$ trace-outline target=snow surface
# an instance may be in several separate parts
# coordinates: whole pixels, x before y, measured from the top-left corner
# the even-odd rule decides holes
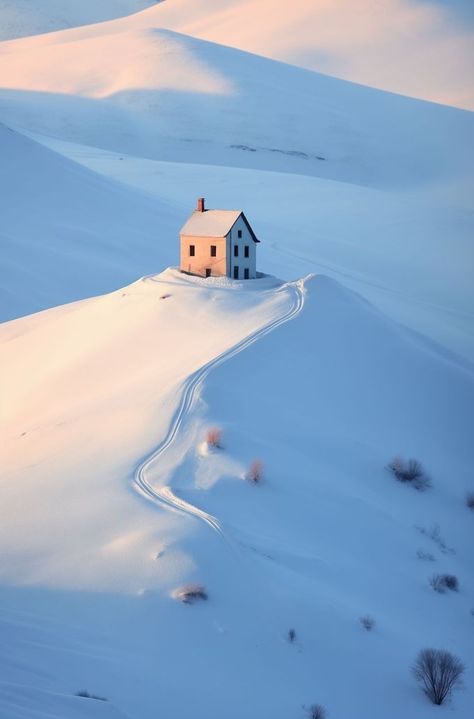
[[[473,87],[470,81],[474,35],[474,12],[471,0],[438,0],[434,2],[415,2],[411,0],[385,0],[381,4],[369,0],[332,0],[294,0],[290,3],[275,4],[274,0],[172,0],[148,11],[158,25],[205,39],[235,47],[371,86],[435,101],[474,109]]]
[[[0,107],[6,122],[34,133],[35,138],[98,171],[155,195],[157,216],[152,225],[138,203],[120,202],[124,228],[143,223],[142,242],[126,241],[124,232],[116,233],[118,250],[105,273],[100,265],[74,277],[56,231],[48,238],[49,256],[39,303],[34,286],[26,298],[14,272],[8,275],[12,287],[7,318],[113,288],[112,266],[116,266],[115,287],[177,261],[177,233],[200,195],[213,207],[243,207],[261,240],[259,255],[263,270],[289,279],[315,270],[335,274],[388,313],[470,359],[474,359],[472,263],[473,130],[473,114],[365,88],[156,27],[154,12],[148,11],[132,17],[2,44],[0,59]],[[10,268],[22,267],[22,257],[35,236],[27,217],[21,216],[21,257],[11,257]],[[43,204],[56,210],[51,222],[70,226],[67,214],[61,220],[56,205],[45,197]],[[55,277],[64,269],[70,277],[62,297]],[[0,169],[8,188],[12,170],[4,163]],[[73,240],[82,256],[83,234]],[[73,149],[63,141],[90,146]],[[41,186],[32,167],[32,182]],[[74,195],[81,195],[79,176]],[[82,213],[94,224],[93,212]],[[44,276],[34,273],[35,285]],[[57,270],[51,260],[57,253]],[[15,223],[18,214],[12,201]]]
[[[49,32],[81,25],[96,23],[136,12],[156,3],[155,0],[93,0],[41,0],[0,0],[0,41]]]
[[[437,0],[433,3],[414,0],[385,0],[381,4],[368,0],[294,0],[290,3],[277,3],[273,0],[167,0],[158,4],[150,0],[43,0],[0,0],[0,41],[102,21],[152,7],[127,21],[140,23],[142,14],[157,27],[165,28],[288,62],[316,71],[387,90],[439,102],[474,109],[474,101],[471,75],[474,18],[471,0]]]
[[[0,683],[0,705],[4,718],[13,719],[126,719],[125,715],[117,710],[108,702],[88,698],[74,697],[47,692],[18,685],[13,685]]]
[[[463,503],[472,465],[473,371],[392,321],[334,281],[320,276],[299,285],[280,284],[271,278],[239,283],[193,279],[169,270],[108,295],[6,323],[0,328],[7,427],[1,501],[2,611],[6,640],[2,662],[3,680],[68,695],[82,688],[106,697],[128,716],[219,717],[304,716],[301,705],[321,700],[334,717],[430,717],[433,710],[414,686],[408,669],[418,649],[426,644],[446,647],[462,656],[468,667],[465,691],[454,698],[450,715],[467,718],[472,701],[472,648],[470,638],[472,595],[472,518]],[[397,452],[420,457],[433,476],[433,488],[423,494],[395,482],[383,468]],[[209,601],[189,607],[174,602],[173,590],[194,580],[205,584]],[[457,574],[461,592],[449,596],[433,593],[427,582],[434,570]],[[200,448],[208,426],[222,426],[224,449],[203,453]],[[245,482],[245,471],[254,456],[263,459],[266,476],[259,487]],[[444,551],[416,528],[437,524],[448,548]],[[359,616],[370,613],[377,625],[369,634],[359,624]],[[233,347],[250,334],[253,341],[232,358]],[[434,554],[433,563],[417,559],[418,549]],[[297,643],[287,643],[286,632],[295,627]],[[286,317],[286,321],[265,336],[264,329]],[[219,690],[208,691],[218,677]]]
[[[304,706],[320,701],[331,719],[430,718],[434,710],[415,684],[409,670],[419,648],[432,645],[458,653],[467,666],[464,687],[442,711],[460,719],[471,717],[474,691],[472,514],[465,505],[465,491],[472,491],[474,378],[472,198],[473,114],[359,86],[242,51],[249,50],[311,66],[322,40],[313,23],[324,12],[327,39],[339,11],[341,49],[368,59],[371,41],[354,21],[344,3],[293,2],[261,21],[267,2],[170,0],[132,16],[73,28],[144,7],[145,2],[55,3],[8,4],[0,1],[2,31],[26,34],[64,26],[72,29],[0,43],[0,174],[2,267],[0,289],[0,332],[1,433],[0,526],[0,718],[21,719],[91,717],[245,719],[306,717]],[[192,278],[163,267],[177,263],[178,231],[201,195],[211,207],[243,207],[260,240],[258,268],[269,274],[252,281]],[[448,59],[459,57],[468,33],[451,54],[452,24],[436,31],[462,4],[391,2],[381,8],[395,42],[401,28],[405,62],[388,62],[382,88],[394,89],[397,71],[434,96],[408,51],[407,17],[425,61],[451,97],[461,97],[467,76],[461,62],[456,83]],[[432,476],[432,487],[423,494],[394,481],[384,467],[395,454],[418,457]],[[176,591],[190,583],[204,584],[209,600],[187,606],[176,601]],[[433,572],[456,574],[460,592],[438,595],[428,585]],[[264,480],[257,487],[245,480],[250,462],[263,460]],[[222,449],[208,447],[205,434],[212,425],[223,429]],[[107,698],[106,703],[75,696],[82,690]],[[376,626],[368,633],[358,620],[369,613]],[[394,46],[373,26],[390,57]]]
[[[1,252],[0,317],[4,320],[109,290],[162,266],[163,260],[171,262],[175,255],[175,248],[163,241],[163,237],[170,237],[175,229],[173,203],[156,201],[115,182],[111,182],[0,124],[0,143],[2,162],[0,168],[0,194],[2,198]]]

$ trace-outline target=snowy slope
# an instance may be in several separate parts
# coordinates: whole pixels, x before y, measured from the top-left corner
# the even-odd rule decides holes
[[[340,0],[329,2],[322,0],[295,0],[289,3],[275,5],[274,0],[172,0],[148,11],[159,25],[188,34],[296,64],[314,70],[391,91],[439,102],[474,109],[474,98],[469,80],[474,36],[474,14],[470,0],[440,0],[436,3],[421,3],[410,0],[386,0],[382,3],[375,3],[370,0]]]
[[[115,288],[174,259],[175,248],[171,241],[175,223],[172,203],[157,201],[87,170],[0,124],[0,192],[2,199],[2,220],[0,231],[2,245],[1,266],[2,280],[0,288],[0,319],[4,320]]]
[[[78,3],[74,0],[43,0],[39,2],[28,0],[0,0],[0,41],[55,31],[81,25],[96,23],[133,13],[155,4],[154,0],[98,0],[82,0]]]
[[[0,40],[4,40],[103,21],[136,12],[151,5],[143,14],[152,18],[154,25],[295,64],[310,69],[391,91],[466,108],[474,108],[474,98],[470,81],[474,18],[471,3],[467,0],[440,0],[436,3],[421,3],[414,0],[385,0],[382,4],[368,0],[340,0],[329,2],[322,0],[297,0],[276,6],[274,0],[168,0],[159,4],[149,0],[80,0],[43,0],[39,2],[24,0],[0,0]]]
[[[117,719],[126,719],[125,715],[114,708],[111,704],[106,701],[95,700],[88,698],[56,694],[18,685],[0,684],[0,707],[3,715],[9,719],[66,719]]]
[[[467,357],[474,357],[472,326],[472,287],[469,270],[472,259],[473,115],[469,113],[376,91],[165,30],[156,22],[161,6],[135,16],[83,28],[2,44],[0,107],[10,122],[34,132],[35,138],[49,144],[48,135],[118,152],[113,161],[85,149],[53,144],[54,148],[78,161],[91,154],[90,168],[156,195],[158,212],[164,202],[172,205],[171,212],[160,213],[160,242],[156,244],[156,269],[177,261],[176,235],[199,195],[207,195],[210,206],[244,207],[262,238],[261,269],[289,278],[314,270],[333,273],[393,316]],[[148,251],[140,244],[130,243],[130,274],[116,273],[115,287],[150,270]],[[98,288],[85,283],[81,293],[52,296],[51,304],[113,288],[112,276]],[[167,163],[147,164],[148,158],[163,158]],[[319,177],[324,183],[305,181],[305,177]],[[231,166],[255,172],[231,172]],[[38,303],[28,306],[32,310],[46,306]]]
[[[430,182],[419,188],[376,189],[293,174],[217,166],[154,161],[36,136],[38,140],[99,173],[151,194],[161,201],[176,205],[176,221],[169,238],[169,245],[175,246],[176,232],[195,204],[196,194],[205,195],[210,207],[243,207],[262,242],[258,250],[259,267],[270,273],[290,279],[310,272],[325,272],[360,293],[395,319],[429,336],[453,351],[474,360],[473,312],[474,294],[471,268],[474,264],[474,249],[471,217],[472,195],[469,182],[446,181],[433,186]]]
[[[3,43],[0,49],[0,112],[10,125],[77,142],[148,158],[258,168],[318,176],[372,186],[417,186],[422,183],[471,176],[473,160],[472,139],[474,124],[472,113],[410,99],[353,84],[159,28],[152,13],[143,14],[86,27]]]
[[[0,658],[4,680],[69,695],[82,688],[108,698],[120,711],[137,718],[197,716],[239,718],[305,716],[301,705],[320,700],[334,718],[432,716],[432,708],[414,686],[408,669],[418,649],[429,643],[460,653],[468,667],[465,692],[456,695],[449,714],[467,719],[472,702],[473,660],[469,637],[474,580],[472,576],[471,518],[463,497],[471,481],[474,372],[379,313],[364,301],[323,276],[305,282],[302,305],[294,302],[302,290],[267,279],[245,283],[185,279],[172,270],[107,296],[63,307],[2,325],[4,396],[8,415],[0,545],[3,554],[1,602],[5,642]],[[423,494],[394,482],[383,466],[397,452],[418,456],[432,473],[433,487]],[[160,445],[178,416],[179,428],[157,462],[141,463],[155,502],[132,490],[138,462]],[[203,581],[209,593],[209,602],[189,607],[177,604],[169,595],[186,581]],[[194,373],[255,331],[255,342],[211,370],[203,384],[193,384]],[[460,580],[459,594],[436,595],[427,582],[434,571],[454,572]],[[224,449],[208,453],[201,443],[207,427],[215,423],[224,429]],[[265,482],[255,487],[244,481],[246,467],[255,456],[265,461]],[[449,549],[445,551],[417,529],[437,523]],[[377,622],[371,634],[360,628],[359,617],[369,612]],[[179,414],[180,400],[192,385],[197,393]],[[262,337],[261,329],[287,315],[288,321]],[[292,646],[284,639],[290,626],[296,628],[297,642]],[[417,549],[434,554],[434,562],[417,560]]]

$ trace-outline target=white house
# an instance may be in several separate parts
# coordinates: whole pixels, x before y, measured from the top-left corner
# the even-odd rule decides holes
[[[257,275],[256,266],[256,246],[259,242],[242,210],[206,210],[204,198],[199,198],[196,208],[180,231],[180,271],[205,277],[214,276],[225,276],[235,279],[255,279]]]

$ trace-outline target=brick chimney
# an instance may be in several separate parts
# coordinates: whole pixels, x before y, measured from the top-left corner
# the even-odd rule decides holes
[[[200,212],[204,212],[205,210],[205,198],[201,197],[202,198],[198,198],[197,203],[197,211]]]

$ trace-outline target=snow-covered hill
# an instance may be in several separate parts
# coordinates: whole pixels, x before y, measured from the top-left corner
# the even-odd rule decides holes
[[[70,695],[82,688],[107,698],[130,717],[196,716],[239,718],[304,716],[301,706],[317,700],[326,705],[331,717],[406,716],[430,717],[433,710],[412,684],[409,667],[419,647],[429,644],[442,645],[461,655],[469,667],[466,691],[454,698],[453,716],[467,717],[472,698],[472,655],[469,639],[473,590],[470,512],[464,504],[464,491],[470,486],[473,373],[390,320],[327,277],[308,279],[300,287],[263,279],[244,284],[186,279],[170,270],[109,295],[56,309],[2,325],[2,394],[7,415],[0,542],[3,556],[1,602],[6,640],[2,662],[3,681]],[[419,457],[431,472],[433,487],[422,494],[395,482],[383,467],[398,452]],[[182,606],[171,597],[174,589],[191,581],[203,582],[210,597],[204,605]],[[458,575],[460,593],[439,596],[428,585],[429,576],[438,570]],[[243,479],[250,461],[257,456],[265,462],[264,482],[255,487]],[[208,451],[202,443],[208,426],[222,426],[224,449]],[[437,524],[449,550],[420,532]],[[375,619],[375,629],[365,632],[358,619],[368,613]],[[140,462],[168,437],[158,461]],[[232,347],[251,334],[254,342],[232,357]],[[142,477],[152,492],[134,492],[134,481]],[[194,371],[209,366],[205,386]],[[287,320],[265,336],[261,331],[281,319]],[[286,641],[288,629],[296,629],[296,643]],[[417,558],[418,551],[433,555],[432,562]]]
[[[0,41],[55,31],[77,26],[96,23],[137,12],[154,4],[156,0],[90,0],[43,0],[39,2],[28,0],[0,0]]]
[[[2,198],[1,252],[0,317],[4,320],[104,291],[161,267],[165,258],[172,262],[176,248],[169,242],[175,227],[173,203],[154,200],[90,171],[0,124],[0,194]]]
[[[142,13],[133,17],[2,44],[0,59],[0,110],[7,124],[59,138],[147,158],[266,169],[318,176],[377,187],[417,185],[471,175],[473,160],[471,141],[474,125],[472,113],[397,96],[311,72],[160,28],[152,13]]]
[[[262,237],[262,269],[289,279],[312,270],[334,273],[389,314],[471,359],[474,355],[471,326],[473,296],[469,270],[473,252],[470,216],[472,206],[474,125],[472,113],[417,101],[359,86],[159,28],[158,7],[124,19],[2,44],[0,107],[5,119],[57,150],[99,172],[155,196],[160,217],[152,224],[158,229],[145,244],[129,241],[130,261],[127,269],[119,259],[123,252],[123,232],[118,233],[117,252],[111,246],[109,267],[116,265],[115,287],[153,269],[176,262],[178,230],[193,206],[197,195],[206,195],[211,206],[245,208]],[[44,302],[11,308],[6,317],[112,288],[112,275],[108,272],[101,287],[86,281],[80,293],[81,272],[73,281],[74,293],[43,295]],[[129,216],[150,226],[139,208]],[[4,164],[0,169],[8,186],[11,169]],[[57,244],[57,268],[63,265],[61,246]],[[90,146],[72,148],[63,141]],[[22,216],[12,201],[12,213]],[[20,286],[11,273],[11,284]],[[103,150],[115,150],[113,157]]]
[[[382,3],[375,3],[371,0],[332,0],[297,0],[276,6],[274,0],[172,0],[148,11],[160,25],[181,32],[289,62],[314,70],[391,91],[435,101],[474,109],[473,84],[469,82],[474,36],[474,16],[470,0],[439,0],[435,3],[421,3],[410,0],[386,0]]]
[[[43,0],[39,3],[26,0],[0,0],[0,40],[41,33],[112,19],[153,6],[138,15],[138,23],[142,14],[152,19],[154,25],[291,63],[310,69],[394,92],[473,109],[474,103],[470,76],[474,20],[471,3],[467,0],[439,0],[435,3],[421,3],[414,0],[385,0],[382,4],[369,0],[332,0],[297,0],[276,5],[274,0],[167,0],[158,4],[150,0],[80,0]]]

